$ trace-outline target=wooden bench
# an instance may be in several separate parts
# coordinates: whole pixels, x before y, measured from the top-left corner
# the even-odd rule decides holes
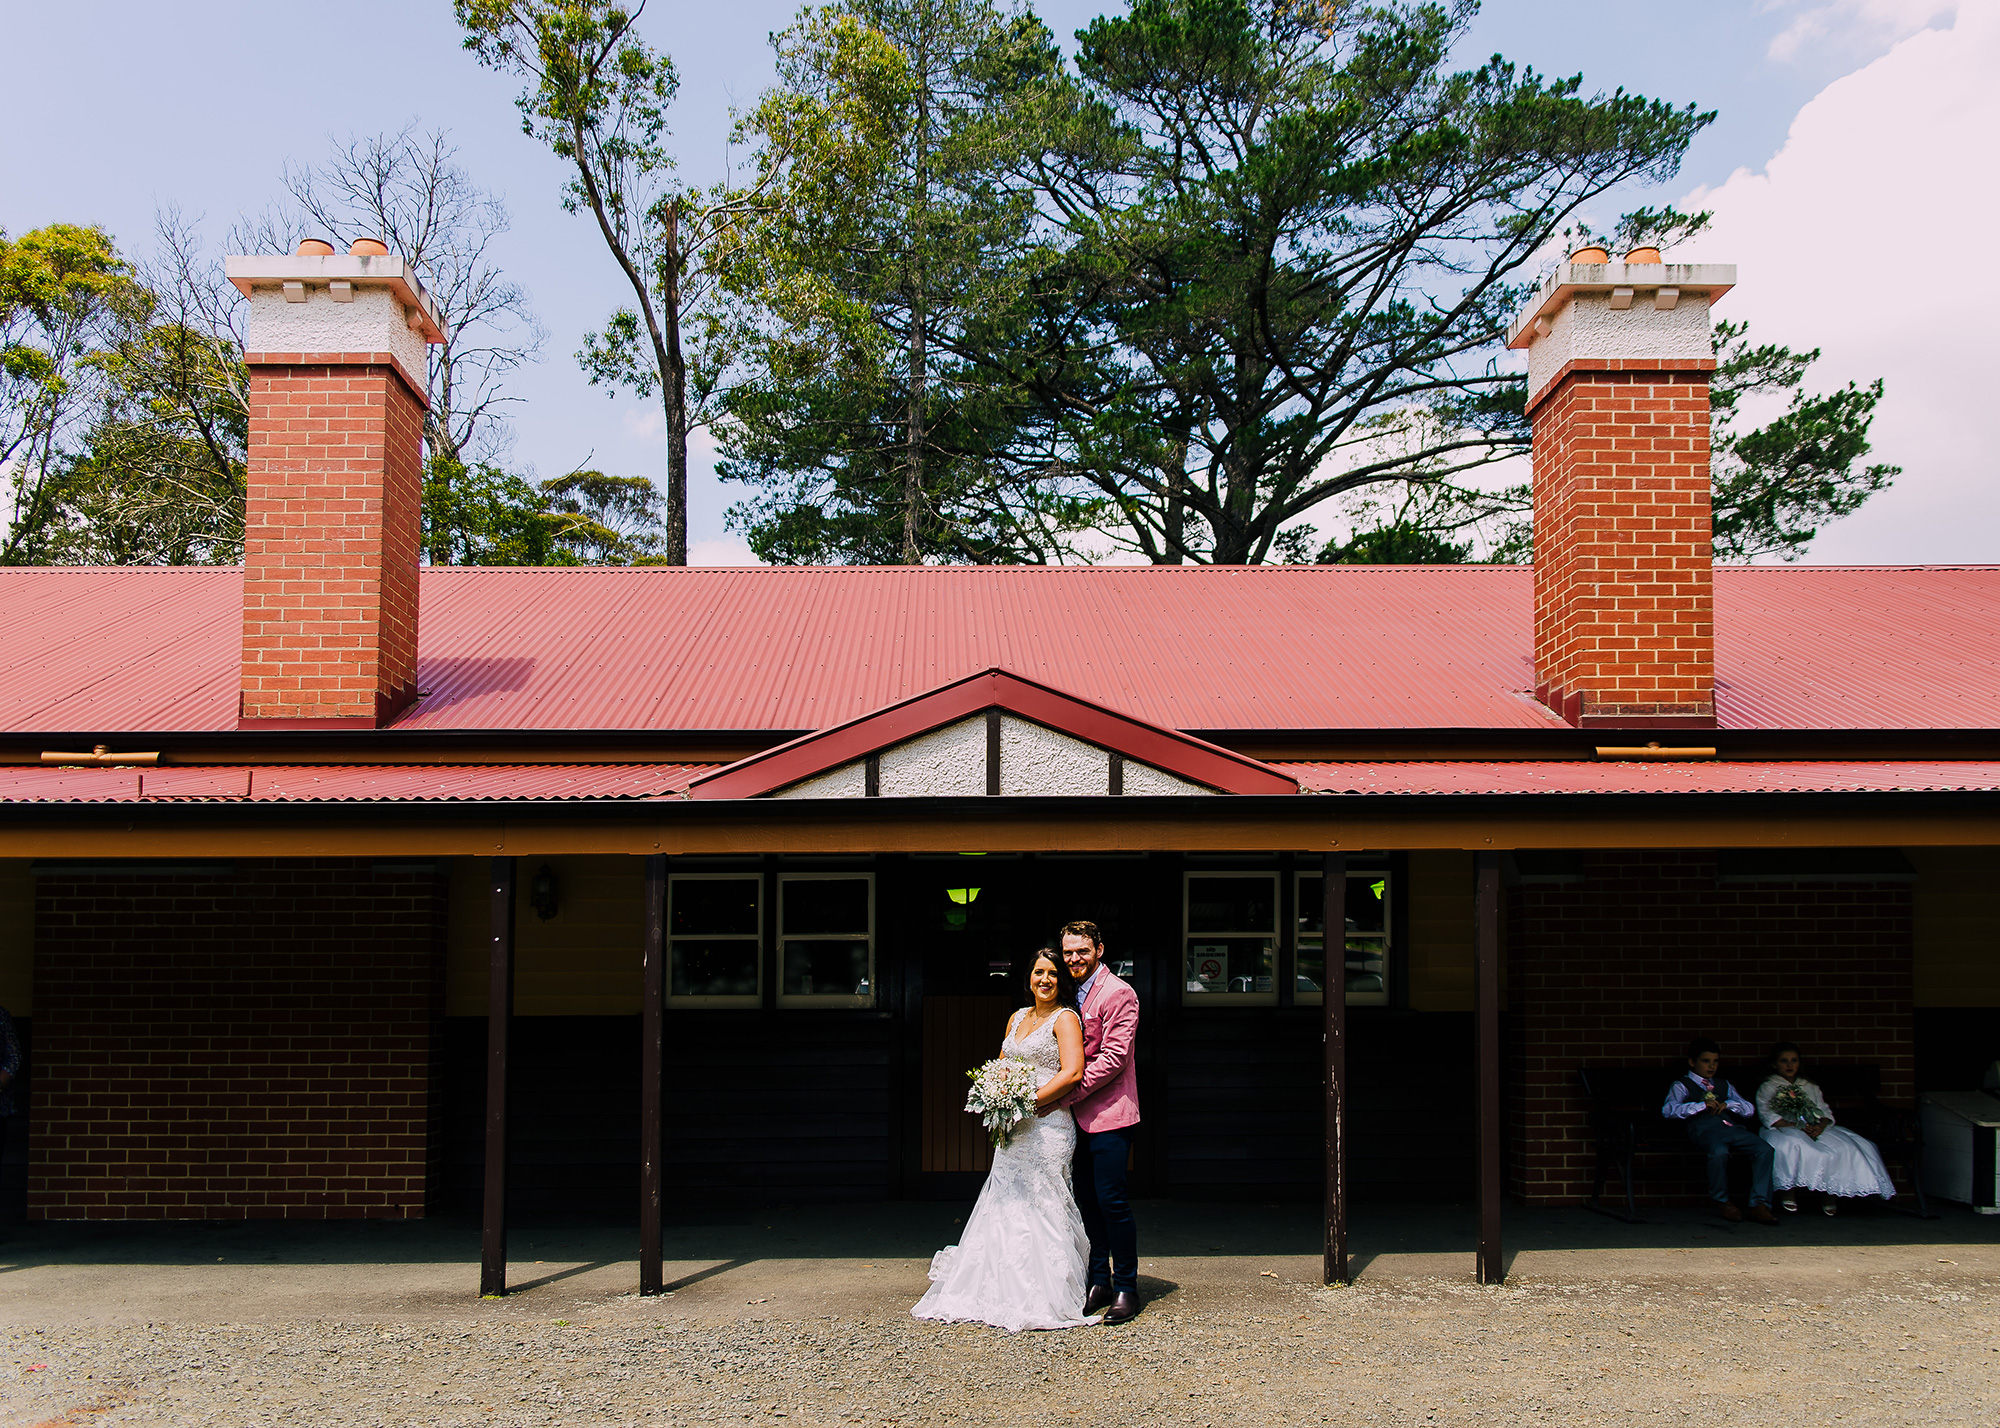
[[[1634,1194],[1634,1166],[1639,1155],[1662,1154],[1695,1161],[1705,1154],[1689,1137],[1683,1125],[1660,1114],[1672,1082],[1685,1071],[1673,1068],[1620,1066],[1587,1066],[1578,1073],[1589,1106],[1588,1119],[1595,1156],[1590,1208],[1634,1224],[1644,1223],[1637,1215]],[[1921,1123],[1915,1111],[1884,1104],[1879,1098],[1881,1068],[1871,1065],[1816,1064],[1809,1070],[1841,1124],[1875,1142],[1889,1167],[1901,1166],[1907,1172],[1921,1218],[1935,1218],[1929,1210],[1920,1179]],[[1602,1204],[1606,1180],[1614,1165],[1619,1169],[1626,1211],[1621,1215]],[[1756,1086],[1728,1077],[1745,1096],[1754,1096]]]

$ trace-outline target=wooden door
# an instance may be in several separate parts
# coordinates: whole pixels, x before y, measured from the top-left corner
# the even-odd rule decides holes
[[[1002,995],[925,996],[923,1003],[922,1100],[922,1171],[927,1172],[986,1172],[991,1165],[991,1147],[980,1120],[963,1109],[970,1084],[965,1073],[996,1055],[1015,999]]]

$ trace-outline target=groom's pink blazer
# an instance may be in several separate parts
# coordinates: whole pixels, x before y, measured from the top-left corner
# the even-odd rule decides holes
[[[1135,1052],[1139,1010],[1138,998],[1132,987],[1105,967],[1081,1007],[1084,1036],[1085,1069],[1081,1084],[1064,1102],[1072,1111],[1079,1129],[1088,1133],[1136,1125],[1140,1119],[1136,1082]]]

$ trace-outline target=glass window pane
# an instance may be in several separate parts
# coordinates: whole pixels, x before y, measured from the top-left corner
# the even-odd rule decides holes
[[[1274,989],[1274,940],[1250,938],[1211,939],[1190,938],[1187,949],[1185,991],[1190,996],[1203,993],[1268,993]]]
[[[674,878],[671,882],[670,932],[675,936],[698,935],[756,935],[758,931],[758,880],[750,878],[711,879]]]
[[[1350,993],[1372,992],[1377,993],[1386,991],[1386,947],[1380,939],[1363,938],[1350,935],[1347,940],[1345,962],[1345,988]]]
[[[1243,877],[1192,876],[1187,879],[1188,927],[1189,932],[1259,932],[1276,930],[1276,879],[1263,874]]]
[[[1295,982],[1295,993],[1312,993],[1324,991],[1325,960],[1323,943],[1320,939],[1307,940],[1302,937],[1297,946]]]
[[[757,944],[754,940],[722,940],[676,939],[671,946],[671,973],[670,996],[754,996],[758,993]]]
[[[783,946],[783,994],[790,996],[815,996],[834,995],[867,997],[871,995],[868,942],[862,941],[825,939],[787,940]]]
[[[1300,875],[1297,881],[1297,927],[1301,935],[1318,935],[1324,932],[1324,879],[1322,875]]]
[[[869,930],[869,883],[865,878],[787,879],[782,884],[782,932],[787,935],[842,934],[865,936]]]

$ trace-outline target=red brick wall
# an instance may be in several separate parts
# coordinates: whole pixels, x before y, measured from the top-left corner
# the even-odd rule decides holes
[[[1714,721],[1708,380],[1705,371],[1571,371],[1557,379],[1533,411],[1536,660],[1539,697],[1577,725],[1700,725]]]
[[[323,365],[258,362],[250,370],[241,714],[248,720],[385,720],[414,698],[422,480],[421,453],[423,405],[391,364]]]
[[[28,1190],[30,1218],[399,1218],[422,1216],[426,1207],[434,1050],[442,1006],[444,894],[428,870],[373,870],[368,860],[240,861],[233,871],[41,877],[35,919],[36,1075]]]
[[[1797,1041],[1808,1061],[1880,1064],[1884,1098],[1908,1103],[1912,1097],[1913,901],[1909,884],[1757,884],[1718,886],[1713,853],[1648,851],[1585,853],[1584,883],[1511,888],[1507,897],[1508,986],[1513,1057],[1509,1156],[1513,1192],[1535,1203],[1578,1202],[1588,1195],[1593,1160],[1577,1073],[1584,1064],[1681,1065],[1689,1038],[1708,1034],[1721,1044],[1726,1072],[1751,1095],[1770,1044],[1781,1039]]]

